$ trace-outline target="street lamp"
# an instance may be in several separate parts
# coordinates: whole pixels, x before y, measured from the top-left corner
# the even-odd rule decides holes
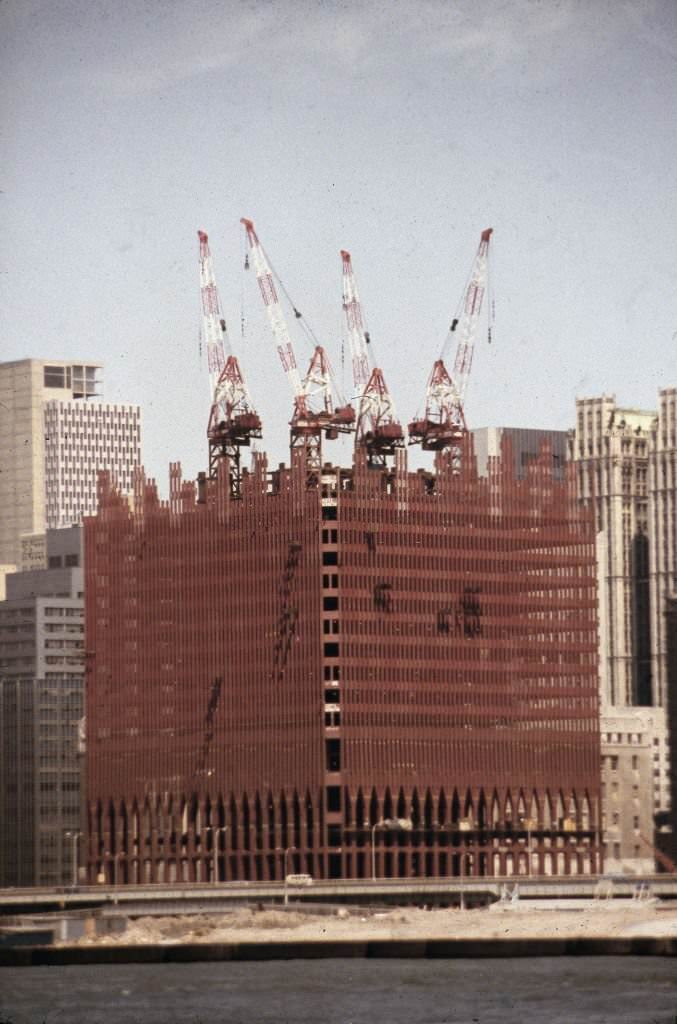
[[[212,879],[214,883],[219,882],[218,871],[219,835],[227,833],[227,826],[207,826],[207,830],[212,834]]]
[[[288,891],[287,887],[288,867],[288,856],[291,851],[295,849],[295,847],[290,848],[286,848],[284,852],[283,865],[284,880],[283,899],[283,905],[288,907]]]
[[[105,858],[110,860],[112,863],[112,884],[115,888],[118,884],[118,878],[119,858],[124,855],[124,851],[115,851],[117,852],[106,851]],[[105,864],[103,866],[105,870]]]
[[[531,838],[532,829],[537,828],[537,822],[533,819],[520,817],[519,822],[527,830],[527,856],[528,860],[527,871],[527,876],[531,878],[532,870],[532,861]]]
[[[465,910],[465,868],[466,846],[460,844],[459,851],[459,867],[460,889],[460,910]],[[459,832],[467,833],[471,831],[472,827],[472,823],[470,819],[466,817],[462,817],[458,821],[457,827]]]
[[[413,828],[413,821],[409,818],[388,818],[377,821],[371,828],[371,843],[372,881],[376,880],[375,834],[377,828],[393,831],[411,831]]]
[[[72,885],[77,886],[78,868],[78,841],[82,834],[80,831],[75,832],[70,830],[64,832],[65,838],[70,838],[72,842],[71,858],[72,864]]]

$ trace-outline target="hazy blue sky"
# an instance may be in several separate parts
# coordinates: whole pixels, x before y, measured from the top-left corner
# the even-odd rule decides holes
[[[470,424],[565,428],[573,423],[575,396],[615,393],[620,402],[652,408],[659,387],[677,384],[677,3],[673,0],[525,2],[178,2],[154,0],[4,0],[0,5],[3,131],[0,358],[79,358],[105,361],[106,398],[142,404],[146,468],[165,485],[167,462],[179,458],[190,476],[206,465],[207,371],[199,356],[197,228],[208,231],[230,333],[264,422],[265,444],[275,461],[286,457],[290,396],[262,314],[254,273],[244,273],[240,216],[250,216],[288,290],[328,350],[340,378],[342,329],[340,248],[350,248],[375,349],[404,422],[420,407],[427,376],[443,342],[483,228],[494,226],[495,333],[491,348],[481,332],[466,406]],[[307,363],[309,346],[298,339],[299,362]]]

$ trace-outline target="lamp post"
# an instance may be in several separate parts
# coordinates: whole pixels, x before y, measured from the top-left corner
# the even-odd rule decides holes
[[[112,884],[115,888],[118,884],[118,877],[119,857],[123,855],[123,851],[115,851],[117,852],[106,851],[105,856],[112,864]]]
[[[532,829],[537,827],[537,822],[530,818],[520,818],[520,824],[526,829],[527,835],[527,856],[528,860],[527,869],[527,876],[531,878],[532,870],[532,861],[531,838]]]
[[[78,841],[82,834],[83,833],[68,830],[64,834],[65,838],[70,838],[72,841],[71,857],[72,869],[72,885],[77,886],[78,864]]]
[[[288,890],[287,886],[288,868],[288,855],[295,847],[290,848],[286,848],[284,852],[283,865],[284,882],[283,897],[283,905],[288,907]]]
[[[227,833],[227,826],[207,826],[208,830],[212,835],[212,881],[215,883],[219,882],[218,871],[219,835]]]
[[[372,881],[376,880],[375,834],[377,828],[393,831],[411,831],[413,828],[413,821],[409,818],[390,818],[388,819],[381,819],[375,823],[371,828],[371,850],[372,872]]]
[[[461,911],[465,909],[465,851],[467,847],[462,844],[459,849],[459,864],[460,894],[460,901],[459,906]],[[464,817],[459,819],[458,824],[458,831],[464,833],[471,832],[472,824],[469,818]]]

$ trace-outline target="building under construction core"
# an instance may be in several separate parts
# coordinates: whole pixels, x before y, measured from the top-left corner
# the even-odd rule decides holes
[[[311,487],[301,458],[270,473],[263,455],[256,455],[234,498],[226,458],[214,478],[183,483],[178,465],[172,465],[169,502],[159,500],[155,485],[138,476],[133,505],[101,478],[99,515],[86,521],[86,574],[88,865],[90,878],[122,883],[223,880],[279,880],[291,872],[318,878],[420,877],[586,873],[600,870],[599,821],[600,768],[594,531],[590,512],[576,503],[572,478],[554,474],[548,449],[518,479],[508,443],[479,478],[467,436],[459,466],[440,452],[434,473],[408,471],[405,452],[397,451],[394,468],[372,467],[358,448],[352,469],[325,464],[318,484]]]

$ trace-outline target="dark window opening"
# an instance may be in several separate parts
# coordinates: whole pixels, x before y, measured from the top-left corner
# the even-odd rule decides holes
[[[323,610],[328,611],[334,610],[338,610],[339,604],[338,597],[335,596],[323,597]]]
[[[327,810],[330,812],[341,812],[341,787],[337,786],[327,787]]]
[[[336,739],[330,739],[325,741],[326,757],[326,770],[329,772],[337,772],[341,770],[341,747],[340,740]]]
[[[47,388],[65,388],[65,367],[45,366],[44,369],[44,386]]]
[[[322,506],[322,520],[337,520],[337,508],[334,504],[330,506]]]
[[[339,657],[339,644],[336,642],[326,642],[324,645],[324,653],[325,657]]]
[[[322,564],[326,566],[334,566],[338,565],[338,553],[335,551],[324,551],[322,555]]]
[[[328,828],[328,846],[333,847],[341,847],[342,831],[340,825],[330,825]]]

